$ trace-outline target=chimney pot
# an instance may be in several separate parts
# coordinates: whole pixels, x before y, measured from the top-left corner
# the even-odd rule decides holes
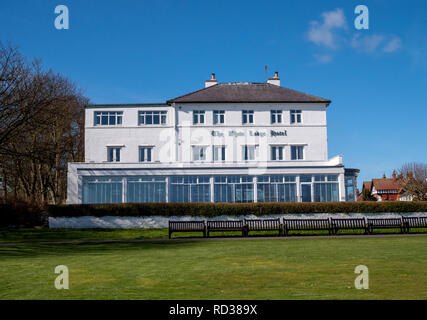
[[[218,83],[216,79],[215,78],[215,73],[212,73],[211,78],[211,79],[205,81],[205,88],[215,85]]]
[[[278,76],[278,72],[276,71],[273,78],[269,78],[267,81],[268,84],[272,84],[275,85],[280,86],[280,78]]]

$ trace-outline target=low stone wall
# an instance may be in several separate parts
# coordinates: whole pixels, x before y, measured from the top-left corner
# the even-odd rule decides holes
[[[154,228],[167,228],[169,220],[181,221],[202,220],[241,220],[245,218],[250,219],[261,218],[285,218],[292,219],[323,218],[327,218],[331,217],[340,218],[352,217],[356,218],[361,217],[373,217],[382,218],[401,217],[403,214],[395,213],[366,213],[332,214],[320,213],[318,214],[292,214],[280,215],[256,216],[252,215],[240,216],[218,216],[213,218],[184,216],[168,217],[159,216],[137,217],[123,217],[113,216],[95,217],[91,216],[73,217],[49,217],[49,228],[74,228],[78,229],[91,228],[111,228],[126,229],[143,228],[147,229]],[[404,213],[403,216],[427,216],[427,212],[417,212],[415,213]]]

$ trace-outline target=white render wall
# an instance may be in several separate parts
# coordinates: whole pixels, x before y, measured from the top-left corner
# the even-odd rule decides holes
[[[85,137],[85,162],[105,162],[107,158],[107,147],[116,146],[121,148],[121,163],[138,163],[138,146],[153,146],[153,161],[162,163],[181,162],[192,162],[192,146],[207,146],[207,162],[212,162],[212,145],[226,145],[226,162],[237,162],[242,161],[242,145],[256,145],[256,161],[270,161],[270,145],[284,145],[284,160],[290,161],[290,151],[291,145],[304,145],[304,161],[328,161],[327,142],[326,111],[326,104],[284,104],[274,103],[239,104],[207,103],[205,104],[182,104],[174,106],[163,105],[110,107],[86,108]],[[138,112],[143,110],[167,111],[167,125],[138,126]],[[94,126],[94,115],[95,111],[123,111],[123,124],[118,126]],[[290,109],[302,110],[302,124],[290,124]],[[193,125],[193,110],[205,110],[205,124]],[[225,124],[213,125],[213,110],[225,110]],[[254,124],[242,125],[242,110],[254,110]],[[283,110],[282,119],[282,124],[271,124],[270,117],[270,110]],[[286,133],[286,136],[271,136],[271,130]]]

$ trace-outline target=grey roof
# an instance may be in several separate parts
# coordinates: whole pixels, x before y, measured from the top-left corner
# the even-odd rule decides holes
[[[170,100],[166,103],[196,103],[219,102],[255,102],[280,102],[303,103],[325,103],[330,104],[330,100],[325,99],[283,87],[267,83],[220,83]]]

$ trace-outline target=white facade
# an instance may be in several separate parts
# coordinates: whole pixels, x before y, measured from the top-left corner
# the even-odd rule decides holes
[[[326,110],[329,103],[309,102],[214,102],[171,102],[164,104],[117,105],[94,105],[86,107],[85,132],[85,163],[69,163],[67,203],[140,202],[205,201],[216,202],[301,201],[346,201],[345,171],[341,155],[328,159]],[[176,177],[190,177],[181,183]],[[232,184],[222,189],[221,183]]]

